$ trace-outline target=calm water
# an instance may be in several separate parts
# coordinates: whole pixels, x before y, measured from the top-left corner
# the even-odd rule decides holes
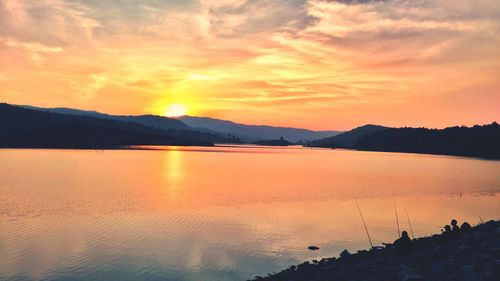
[[[375,244],[396,239],[394,199],[397,205],[401,227],[408,229],[407,213],[410,217],[414,233],[419,236],[438,232],[452,217],[474,223],[500,217],[500,161],[495,161],[439,156],[294,148],[231,147],[191,148],[162,147],[162,150],[81,151],[77,150],[0,150],[0,280],[242,280],[276,271],[305,260],[337,255],[344,249],[356,250],[369,247],[353,197],[357,197]],[[305,249],[311,244],[322,248],[314,253]]]

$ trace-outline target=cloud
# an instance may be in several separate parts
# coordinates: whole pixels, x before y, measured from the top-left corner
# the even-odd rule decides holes
[[[340,3],[324,2],[310,2],[309,14],[315,18],[319,19],[318,23],[309,29],[309,31],[322,33],[338,37],[343,37],[354,36],[365,33],[373,34],[407,32],[416,31],[417,33],[422,32],[445,30],[448,31],[475,31],[488,29],[493,26],[488,21],[476,20],[458,20],[450,19],[442,20],[426,19],[418,17],[418,14],[413,13],[413,7],[405,8],[389,6],[387,3],[376,3],[352,5],[348,5]],[[388,9],[393,11],[387,15]],[[399,16],[394,17],[395,14]]]
[[[471,37],[482,37],[483,41],[498,42],[497,36],[500,31],[500,7],[488,10],[484,8],[498,6],[491,0],[479,0],[473,5],[471,1],[452,1],[448,0],[436,1],[405,1],[401,0],[387,1],[346,1],[339,2],[333,1],[312,0],[308,2],[308,14],[316,19],[315,23],[304,30],[304,34],[316,34],[316,36],[323,36],[328,43],[335,46],[346,46],[378,53],[405,50],[413,55],[421,49],[426,58],[430,52],[437,56],[444,52],[446,48],[439,52],[439,45],[447,41],[454,41],[459,44]],[[409,48],[410,44],[415,48]]]
[[[49,46],[39,43],[33,43],[21,42],[11,39],[0,39],[2,41],[8,46],[17,48],[18,47],[26,50],[30,52],[59,52],[63,51],[63,48],[59,47],[55,47]]]
[[[33,42],[55,46],[63,46],[93,39],[93,30],[100,26],[99,22],[87,15],[90,11],[87,7],[76,2],[57,0],[23,1],[25,0],[7,0],[0,3],[0,24],[2,28],[0,31],[0,35],[14,39],[18,41]]]
[[[294,29],[301,28],[309,24],[310,19],[306,14],[305,5],[306,1],[302,0],[256,0],[251,1],[248,0],[244,1],[237,1],[229,2],[224,5],[219,4],[215,6],[211,5],[208,6],[210,12],[212,31],[219,36],[228,36],[233,37],[262,32],[269,33],[285,29]]]
[[[249,112],[263,123],[279,115],[254,114],[268,105],[283,111],[281,116],[294,116],[306,109],[333,120],[331,110],[357,111],[352,105],[364,105],[363,110],[378,110],[382,105],[403,107],[431,96],[447,96],[452,103],[451,94],[478,87],[481,83],[500,87],[497,77],[500,72],[500,7],[495,0],[414,0],[360,1],[290,0],[179,0],[162,1],[120,0],[115,1],[83,0],[66,1],[60,0],[5,0],[0,2],[0,53],[0,93],[15,92],[17,97],[24,95],[23,103],[29,103],[30,95],[35,105],[40,98],[31,93],[42,91],[49,106],[84,106],[114,113],[142,113],[151,109],[160,112],[165,104],[179,99],[195,103],[210,112],[239,108],[235,112],[244,115]],[[31,79],[22,85],[17,85],[23,80]]]
[[[0,37],[0,42],[11,48],[17,48],[22,49],[39,67],[42,62],[42,57],[44,53],[56,53],[61,52],[65,49],[58,47],[48,46],[40,43],[20,42],[13,39]]]

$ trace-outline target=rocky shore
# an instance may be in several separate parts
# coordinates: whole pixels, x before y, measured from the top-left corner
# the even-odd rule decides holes
[[[484,280],[491,281],[500,279],[500,221],[490,221],[478,225],[466,231],[461,231],[458,235],[438,234],[428,237],[419,238],[412,240],[412,252],[405,254],[398,254],[392,246],[380,247],[351,254],[345,251],[337,258],[326,258],[319,261],[315,260],[294,266],[275,274],[270,274],[265,277],[256,276],[254,280],[262,280],[299,281],[306,280],[317,281],[321,280],[336,281],[352,281],[356,280],[371,281],[415,281],[432,280],[441,281]]]

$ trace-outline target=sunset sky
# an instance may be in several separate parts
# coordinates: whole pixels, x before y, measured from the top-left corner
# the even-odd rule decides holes
[[[91,0],[0,0],[0,102],[48,107],[69,107],[93,110],[115,114],[165,114],[171,104],[184,105],[189,115],[207,116],[254,124],[282,125],[315,129],[347,129],[368,123],[396,126],[416,126],[439,127],[488,123],[500,120],[500,5],[498,0],[398,0],[360,1],[292,0],[119,0],[113,1]]]

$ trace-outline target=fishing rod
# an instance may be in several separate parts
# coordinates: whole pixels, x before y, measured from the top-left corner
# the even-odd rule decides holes
[[[412,226],[408,213],[406,206],[405,205],[405,210],[408,222],[412,236],[413,239],[415,239],[414,233],[412,227]]]
[[[396,199],[394,196],[394,206],[395,214],[397,229],[398,233],[398,237],[401,238],[401,234],[400,230],[399,223],[398,215],[396,205]]]
[[[366,224],[362,213],[356,198],[355,196],[354,199],[358,209],[360,215],[366,232],[369,242],[371,246],[372,249],[373,247],[373,246],[371,238]]]

